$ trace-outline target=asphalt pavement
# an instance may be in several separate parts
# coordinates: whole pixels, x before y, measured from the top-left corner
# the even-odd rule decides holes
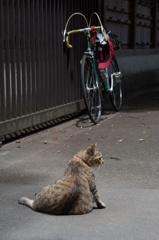
[[[115,113],[109,106],[106,112],[102,117],[100,124],[94,125],[90,122],[87,115],[81,116],[69,121],[28,136],[3,145],[0,149],[0,240],[113,240],[159,240],[159,143],[159,89],[155,88],[150,90],[143,91],[126,98],[121,112]],[[96,182],[102,199],[106,204],[106,209],[95,209],[89,214],[77,216],[56,216],[39,213],[17,203],[18,198],[24,196],[32,198],[41,188],[54,182],[63,176],[64,169],[67,161],[73,157],[76,152],[90,145],[97,141],[98,149],[102,152],[105,163],[100,170],[96,172]]]

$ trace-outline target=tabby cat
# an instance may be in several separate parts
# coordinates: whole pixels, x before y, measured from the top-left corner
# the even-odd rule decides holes
[[[34,200],[25,197],[19,198],[18,202],[31,208],[36,211],[43,212],[51,214],[59,215],[74,214],[85,214],[90,212],[93,208],[93,202],[95,201],[98,208],[105,208],[105,204],[101,200],[98,193],[95,182],[95,176],[92,167],[99,166],[104,163],[102,157],[101,153],[96,149],[96,144],[93,145],[84,150],[79,151],[73,158],[73,159],[68,162],[65,172],[64,177],[56,182],[55,184],[48,186],[44,188],[36,195]]]

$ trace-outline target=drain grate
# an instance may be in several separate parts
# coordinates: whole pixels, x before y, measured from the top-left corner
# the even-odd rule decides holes
[[[5,144],[18,139],[24,137],[29,136],[27,135],[33,134],[37,132],[48,128],[53,127],[55,126],[63,123],[78,117],[84,114],[85,112],[85,110],[82,110],[82,111],[69,114],[65,116],[60,117],[46,122],[24,129],[20,130],[16,132],[11,133],[6,135],[1,139],[0,140],[0,147],[4,144]]]

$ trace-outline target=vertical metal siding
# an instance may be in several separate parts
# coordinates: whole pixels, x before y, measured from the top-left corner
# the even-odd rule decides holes
[[[157,30],[156,43],[159,48],[159,0],[157,2]]]
[[[84,36],[76,36],[70,39],[73,44],[73,49],[69,50],[64,46],[62,36],[62,31],[69,16],[74,12],[78,11],[84,13],[88,17],[94,11],[98,11],[98,1],[94,0],[76,0],[59,0],[0,0],[0,136],[47,121],[53,118],[64,115],[71,112],[71,105],[74,112],[77,107],[76,103],[82,100],[82,95],[80,87],[80,61],[82,52],[84,48]],[[71,20],[70,27],[74,27],[83,26],[82,19],[77,17]]]

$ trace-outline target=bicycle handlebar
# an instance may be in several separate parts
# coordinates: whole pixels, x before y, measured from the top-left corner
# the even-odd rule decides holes
[[[69,42],[69,37],[68,39],[69,35],[81,32],[91,32],[92,30],[92,28],[88,27],[89,28],[78,29],[69,31],[69,32],[64,31],[65,34],[63,35],[65,35],[64,38],[66,42],[66,46],[69,48],[72,48],[72,46]],[[98,30],[100,29],[102,32],[104,39],[105,43],[107,40],[106,34],[104,34],[103,28],[100,26],[96,26],[94,27],[93,28],[93,29]]]

